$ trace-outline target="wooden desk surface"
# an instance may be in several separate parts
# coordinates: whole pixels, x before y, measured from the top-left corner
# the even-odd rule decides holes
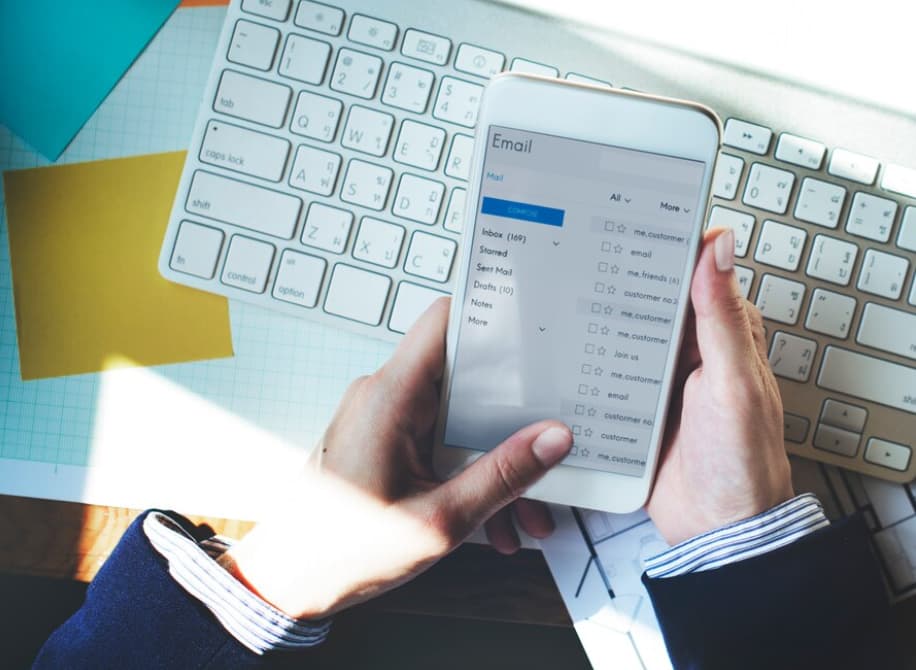
[[[373,601],[370,607],[386,611],[461,617],[569,627],[571,622],[542,555],[536,551],[524,550],[511,557],[501,557],[488,547],[468,543],[412,582]],[[0,495],[0,572],[90,581],[139,510],[94,506]],[[896,625],[904,645],[908,668],[916,668],[916,597],[894,606]],[[239,538],[252,527],[253,523],[190,516],[195,523],[206,523],[222,535]]]

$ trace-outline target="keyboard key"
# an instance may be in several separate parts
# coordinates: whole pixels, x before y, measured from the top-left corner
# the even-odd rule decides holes
[[[377,326],[381,321],[392,279],[387,276],[338,263],[334,267],[324,305],[325,312],[374,326]]]
[[[275,128],[283,127],[292,92],[289,87],[277,84],[229,70],[222,73],[213,105],[214,111]]]
[[[807,382],[810,375],[817,347],[817,343],[813,340],[800,337],[778,330],[774,335],[769,356],[770,365],[775,375],[799,382]]]
[[[881,181],[881,188],[885,190],[900,194],[912,198],[916,198],[916,169],[908,168],[902,166],[891,164],[885,166]]]
[[[753,280],[755,274],[754,270],[746,267],[736,265],[735,268],[736,277],[741,294],[746,300],[749,296]]]
[[[489,78],[498,73],[502,70],[505,62],[505,56],[500,53],[465,43],[460,45],[457,52],[454,65],[455,69],[470,74],[485,78]]]
[[[395,24],[360,14],[355,14],[352,18],[347,36],[349,40],[358,43],[368,46],[389,51],[393,49],[399,29]]]
[[[239,235],[234,235],[231,239],[223,269],[221,280],[224,284],[255,293],[263,293],[270,270],[275,250],[273,245]]]
[[[281,256],[277,274],[272,293],[274,298],[306,307],[315,307],[317,301],[327,263],[324,259],[286,249]]]
[[[242,11],[248,12],[263,17],[279,21],[285,21],[288,15],[290,6],[290,0],[242,0],[241,7]]]
[[[764,220],[755,253],[755,261],[792,271],[797,270],[808,233],[803,229],[769,220]]]
[[[779,214],[785,214],[795,178],[793,173],[760,163],[755,163],[751,166],[743,198],[743,203]]]
[[[409,120],[403,120],[393,155],[395,161],[423,169],[432,171],[437,168],[445,142],[446,132],[440,128]]]
[[[369,217],[363,217],[354,246],[353,253],[354,258],[378,265],[391,268],[396,266],[400,255],[400,251],[406,231],[402,226],[386,222]]]
[[[420,231],[415,231],[412,236],[404,265],[404,271],[410,274],[445,283],[448,280],[457,245],[453,240]]]
[[[805,293],[806,288],[804,284],[766,273],[762,278],[757,297],[756,305],[764,318],[794,326],[797,321]]]
[[[911,413],[916,413],[916,368],[902,365],[829,345],[824,352],[817,383],[821,387],[895,408]]]
[[[343,107],[342,103],[338,100],[306,91],[301,91],[298,97],[295,109],[293,113],[290,129],[293,133],[326,142],[331,142],[335,135]]]
[[[408,29],[405,34],[402,45],[401,52],[405,56],[438,65],[445,65],[448,60],[451,48],[451,41],[446,38],[412,29]]]
[[[352,105],[350,110],[341,141],[342,146],[361,152],[380,157],[386,153],[391,133],[394,123],[394,119],[392,115],[357,105]]]
[[[198,170],[193,175],[185,207],[187,212],[285,239],[292,239],[302,203],[300,199],[287,194],[258,187],[247,183]],[[271,216],[265,217],[264,212],[270,212]]]
[[[570,72],[566,75],[565,80],[576,83],[583,84],[605,88],[612,88],[612,84],[606,81]]]
[[[374,97],[383,64],[382,59],[376,56],[355,51],[345,48],[340,48],[330,84],[331,89],[369,100]]]
[[[212,279],[217,261],[221,250],[224,234],[220,230],[188,221],[182,221],[177,234],[170,261],[170,267],[174,270],[207,279]]]
[[[459,234],[463,231],[466,194],[466,189],[456,187],[452,189],[443,225],[446,230]]]
[[[784,438],[789,441],[801,444],[806,439],[810,423],[807,418],[786,412],[784,412]]]
[[[346,247],[352,225],[353,215],[350,211],[329,206],[322,203],[314,202],[309,206],[301,239],[302,244],[326,250],[335,253],[342,253]]]
[[[821,168],[826,151],[826,147],[822,144],[811,140],[786,133],[782,133],[779,138],[775,153],[776,159],[813,170],[817,170]]]
[[[825,235],[818,235],[814,237],[806,271],[806,275],[844,286],[848,285],[851,278],[852,271],[858,252],[858,248],[855,244]]]
[[[294,188],[326,196],[331,194],[334,190],[341,162],[341,158],[338,154],[317,149],[304,145],[300,145],[297,150],[293,165],[290,173],[289,184]]]
[[[877,175],[879,164],[875,159],[848,151],[844,149],[834,149],[828,167],[828,173],[835,176],[868,185],[873,184]]]
[[[910,251],[916,251],[916,206],[908,206],[904,211],[897,239],[897,246]]]
[[[445,174],[451,177],[465,181],[469,179],[470,166],[473,149],[473,137],[460,134],[454,134],[451,146],[444,170]]]
[[[290,33],[287,38],[278,69],[280,75],[300,81],[317,85],[323,81],[331,51],[331,46],[325,42]]]
[[[768,128],[732,118],[727,120],[724,129],[723,143],[748,152],[764,155],[768,152],[772,131]]]
[[[855,311],[857,302],[855,298],[820,288],[815,288],[811,300],[805,325],[805,329],[842,339],[846,339]]]
[[[713,195],[720,198],[731,200],[735,198],[744,167],[744,160],[738,157],[727,154],[720,154],[717,161],[713,178]]]
[[[280,35],[279,30],[244,20],[240,20],[236,23],[227,54],[228,61],[266,71],[271,69]]]
[[[893,224],[897,209],[897,202],[862,192],[856,192],[847,217],[846,231],[854,235],[886,243],[890,237]]]
[[[884,351],[916,360],[916,314],[893,309],[874,303],[865,303],[856,339],[858,343]]]
[[[731,228],[735,234],[735,254],[739,257],[745,257],[748,251],[748,247],[755,224],[755,219],[752,215],[717,205],[711,209],[707,228],[711,229],[720,227]]]
[[[334,36],[340,35],[345,16],[344,11],[338,8],[320,3],[307,0],[302,0],[299,4],[294,20],[295,25]]]
[[[818,424],[813,442],[814,447],[840,455],[850,457],[855,457],[861,438],[861,434],[849,431],[825,424]]]
[[[388,326],[393,332],[406,333],[415,322],[436,299],[450,294],[403,281],[399,283],[394,300]]]
[[[430,71],[399,63],[392,63],[389,68],[387,80],[381,97],[382,103],[419,114],[425,111],[428,103],[434,80],[434,75]]]
[[[444,195],[445,187],[441,182],[433,181],[405,173],[401,178],[391,212],[396,216],[432,226],[436,221]]]
[[[438,119],[467,127],[472,127],[476,124],[483,88],[482,86],[451,77],[443,77],[433,111],[433,116]]]
[[[343,201],[380,211],[385,208],[393,174],[392,170],[356,159],[350,159],[340,196]]]
[[[883,466],[892,469],[900,471],[905,471],[908,467],[912,452],[910,447],[877,438],[871,438],[868,442],[864,454],[864,458],[867,462]]]
[[[841,402],[834,399],[826,399],[824,403],[820,417],[820,422],[829,425],[841,428],[853,432],[859,433],[863,432],[867,417],[867,410],[861,407]]]
[[[277,182],[281,179],[289,155],[290,145],[288,141],[233,125],[211,120],[207,125],[199,156],[201,161],[227,169]]]
[[[909,266],[909,259],[868,248],[865,253],[857,284],[857,288],[861,291],[881,296],[896,301],[901,295]]]
[[[517,57],[512,60],[510,71],[516,72],[554,78],[559,77],[559,71],[557,68],[533,61]]]
[[[812,178],[806,177],[801,184],[794,214],[797,219],[829,228],[836,228],[839,221],[839,216],[845,201],[846,191],[844,187]]]

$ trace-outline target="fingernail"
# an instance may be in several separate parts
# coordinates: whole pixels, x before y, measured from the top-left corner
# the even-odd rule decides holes
[[[734,266],[735,236],[733,229],[728,229],[723,233],[719,234],[716,238],[714,244],[714,251],[716,266],[720,272],[727,272],[733,270]]]
[[[541,433],[535,440],[532,445],[532,450],[535,456],[542,465],[549,468],[557,463],[566,456],[571,446],[572,442],[571,436],[567,428],[551,427]]]

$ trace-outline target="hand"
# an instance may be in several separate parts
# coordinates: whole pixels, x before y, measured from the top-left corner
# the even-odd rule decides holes
[[[374,374],[352,383],[295,490],[278,499],[279,517],[259,524],[230,550],[220,562],[261,597],[296,618],[320,618],[391,589],[416,576],[452,550],[482,523],[488,522],[488,536],[496,548],[509,554],[520,546],[507,506],[565,456],[573,443],[568,427],[549,420],[525,427],[452,479],[441,484],[431,469],[431,442],[439,405],[439,387],[444,366],[448,300],[440,299],[425,313],[400,344],[390,361]],[[522,528],[535,537],[544,537],[554,530],[546,505],[518,499],[514,510]]]
[[[793,496],[789,462],[784,448],[782,406],[776,381],[768,363],[762,319],[758,309],[740,296],[734,270],[734,232],[718,230],[707,233],[691,286],[694,320],[688,324],[680,359],[677,388],[683,388],[683,393],[673,397],[658,475],[648,505],[648,512],[666,540],[672,544],[757,514]]]

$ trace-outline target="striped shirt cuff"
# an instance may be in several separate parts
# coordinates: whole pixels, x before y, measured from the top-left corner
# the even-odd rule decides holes
[[[231,546],[229,540],[217,536],[199,543],[165,514],[151,511],[143,521],[144,533],[156,551],[168,561],[169,573],[183,589],[206,606],[229,634],[249,650],[259,655],[276,650],[293,650],[316,646],[325,640],[331,625],[331,620],[305,621],[294,619],[267,603],[248,589],[214,560]]]
[[[646,574],[651,578],[671,577],[713,569],[766,553],[791,543],[819,529],[829,525],[821,504],[814,494],[806,493],[780,504],[761,514],[722,527],[687,540],[645,561]]]

